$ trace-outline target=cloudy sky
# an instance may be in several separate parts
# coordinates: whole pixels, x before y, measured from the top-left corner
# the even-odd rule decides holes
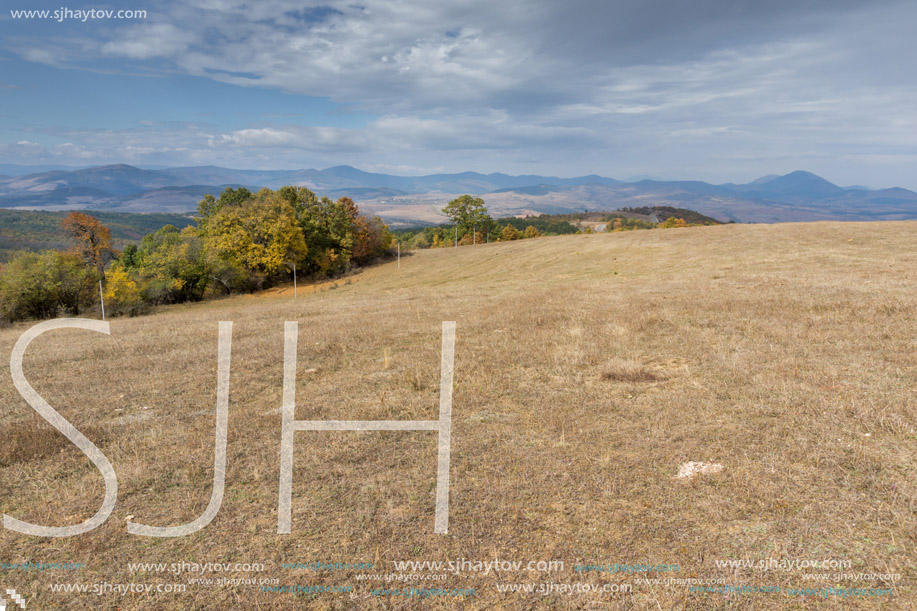
[[[594,173],[623,179],[638,175],[744,182],[765,174],[807,169],[838,183],[917,188],[917,2],[825,0],[536,0],[525,2],[482,0],[345,0],[311,4],[293,0],[135,0],[115,4],[28,0],[5,0],[0,19],[0,163],[82,165],[123,162],[141,166],[220,165],[239,168],[286,169],[350,164],[365,170],[402,174],[466,171],[579,175]],[[145,9],[145,19],[15,19],[11,11],[62,8],[73,10]]]

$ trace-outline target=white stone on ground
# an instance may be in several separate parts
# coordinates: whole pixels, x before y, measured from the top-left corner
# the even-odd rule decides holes
[[[723,467],[721,464],[690,461],[681,465],[680,465],[678,473],[676,476],[677,479],[691,479],[698,474],[710,474],[722,471]]]

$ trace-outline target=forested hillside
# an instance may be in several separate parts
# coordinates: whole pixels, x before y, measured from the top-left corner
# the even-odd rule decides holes
[[[120,224],[121,234],[134,238],[122,249],[118,248],[111,229],[99,219],[79,211],[70,212],[55,226],[56,217],[22,215],[25,228],[43,228],[48,238],[40,251],[19,252],[0,265],[0,321],[49,318],[101,310],[100,291],[108,314],[135,315],[156,305],[202,300],[211,296],[258,291],[290,280],[295,273],[313,277],[334,277],[388,254],[393,240],[387,226],[377,217],[365,217],[351,198],[329,199],[304,188],[288,186],[275,191],[266,188],[254,193],[244,188],[227,188],[218,199],[208,194],[199,204],[196,217],[178,219],[184,227],[161,223],[170,219],[161,217],[151,225],[158,228],[142,237],[136,227]]]
[[[16,251],[37,251],[49,249],[62,249],[68,246],[67,236],[61,226],[62,221],[68,216],[68,211],[35,211],[0,209],[0,262],[8,261]],[[142,238],[166,225],[172,225],[181,229],[193,223],[193,217],[189,215],[171,214],[146,214],[97,211],[87,211],[111,229],[113,246],[120,249],[132,242],[139,242]]]

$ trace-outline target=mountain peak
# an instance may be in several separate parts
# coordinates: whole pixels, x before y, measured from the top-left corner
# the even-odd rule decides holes
[[[81,171],[101,172],[108,171],[122,171],[126,170],[135,171],[146,171],[131,165],[125,164],[111,164],[107,165],[95,166]]]
[[[830,182],[825,179],[811,172],[803,170],[797,170],[784,175],[779,178],[787,178],[813,180],[818,180],[826,182]]]
[[[844,189],[811,172],[801,170],[797,170],[781,176],[765,176],[745,186],[745,189],[769,197],[785,197],[815,201],[833,197],[845,192]]]
[[[775,179],[766,184],[783,184],[797,186],[809,185],[838,190],[842,190],[842,188],[815,174],[804,170],[798,170]]]
[[[346,165],[339,165],[324,169],[323,172],[338,176],[361,176],[370,174],[352,166]]]

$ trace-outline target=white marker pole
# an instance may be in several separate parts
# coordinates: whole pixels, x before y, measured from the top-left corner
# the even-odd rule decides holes
[[[104,299],[104,298],[102,286],[102,280],[100,279],[99,281],[100,299],[102,319],[104,322],[105,318]]]
[[[294,292],[294,299],[296,299],[297,293],[297,284],[296,267],[294,263],[293,268]]]

